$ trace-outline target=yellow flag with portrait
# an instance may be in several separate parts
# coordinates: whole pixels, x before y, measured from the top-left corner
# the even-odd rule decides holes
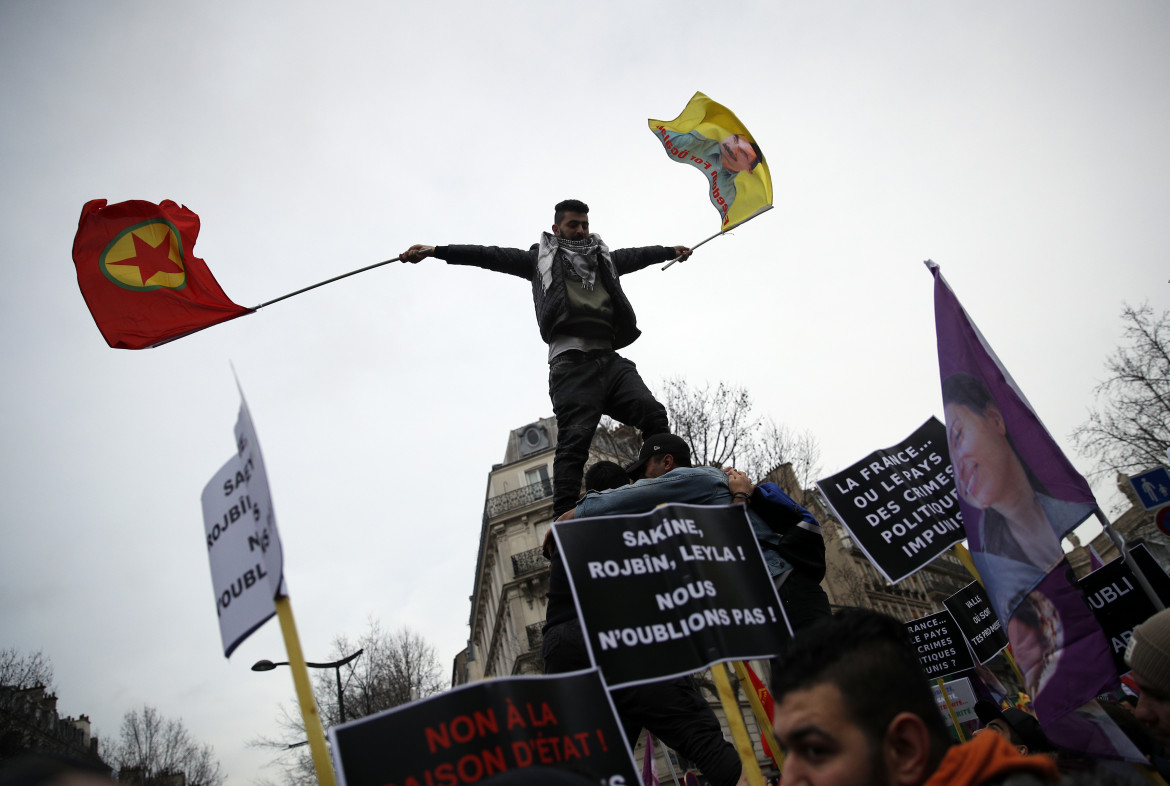
[[[762,151],[752,135],[731,111],[700,92],[696,92],[678,117],[670,121],[648,120],[649,126],[672,159],[695,167],[706,178],[711,202],[720,214],[721,231],[726,231],[748,220],[772,207],[772,188],[769,170]]]

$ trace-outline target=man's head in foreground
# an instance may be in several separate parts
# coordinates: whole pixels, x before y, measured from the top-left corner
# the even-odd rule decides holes
[[[1022,754],[1026,755],[1031,753],[1052,752],[1054,748],[1041,728],[1038,720],[1023,710],[1013,707],[1004,710],[992,701],[981,700],[975,703],[975,713],[984,726],[979,733],[992,732],[1000,734]]]
[[[649,437],[644,441],[638,460],[625,469],[633,481],[645,478],[657,478],[677,467],[691,467],[690,449],[686,441],[672,434],[664,433]]]
[[[1125,652],[1125,660],[1133,671],[1134,680],[1142,691],[1133,714],[1137,719],[1146,724],[1163,743],[1170,744],[1170,609],[1158,612],[1134,629]]]
[[[913,786],[925,782],[939,765],[951,743],[919,661],[902,623],[891,617],[863,609],[847,609],[804,630],[794,637],[773,664],[774,726],[777,738],[787,755],[783,768],[783,782],[828,786],[840,784],[902,784]]]

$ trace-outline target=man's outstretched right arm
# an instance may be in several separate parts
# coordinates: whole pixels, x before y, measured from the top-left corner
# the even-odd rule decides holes
[[[519,249],[490,246],[491,247],[469,245],[433,246],[414,244],[398,257],[402,262],[415,263],[432,256],[452,264],[473,266],[508,274],[531,280],[535,267],[536,255],[535,250],[524,251]]]

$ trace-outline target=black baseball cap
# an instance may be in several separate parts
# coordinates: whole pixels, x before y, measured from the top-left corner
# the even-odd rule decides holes
[[[667,433],[663,433],[652,436],[644,441],[638,460],[626,468],[627,473],[635,480],[639,479],[648,460],[654,456],[672,455],[677,465],[687,467],[691,466],[690,449],[686,441],[675,435]]]
[[[1032,754],[1053,750],[1053,746],[1043,731],[1037,719],[1028,713],[1016,707],[1002,709],[995,703],[984,699],[975,703],[975,713],[984,725],[994,720],[1003,720],[1015,733]]]

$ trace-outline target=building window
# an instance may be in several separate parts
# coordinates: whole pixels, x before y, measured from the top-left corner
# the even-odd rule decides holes
[[[551,482],[547,465],[541,465],[525,472],[526,485],[541,484],[545,496],[552,496],[552,491]]]

